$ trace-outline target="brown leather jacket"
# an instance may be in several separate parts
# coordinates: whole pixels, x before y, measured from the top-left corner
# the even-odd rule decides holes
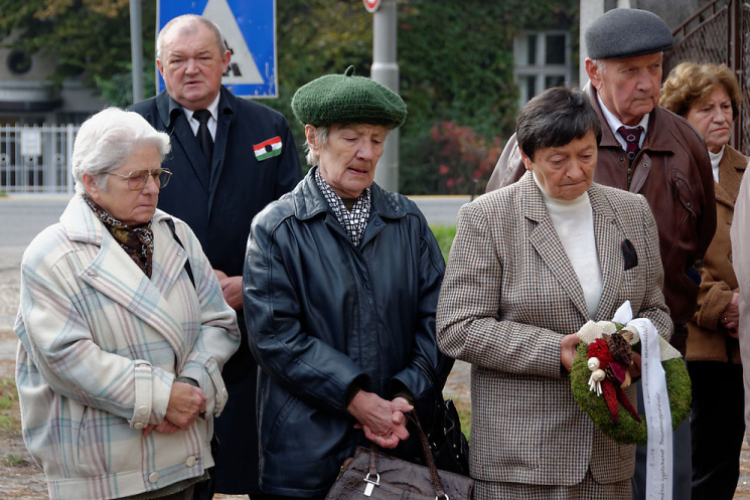
[[[713,237],[716,227],[716,206],[710,160],[704,140],[687,121],[658,106],[650,114],[648,129],[642,148],[633,162],[631,183],[628,187],[628,162],[624,151],[609,126],[600,109],[594,88],[588,83],[585,89],[602,123],[602,139],[599,146],[595,182],[640,194],[646,198],[657,222],[660,241],[660,250],[665,276],[663,292],[674,324],[674,334],[670,342],[684,354],[687,335],[687,324],[696,309],[699,286],[690,279],[686,272],[695,262],[702,259]],[[515,133],[509,140],[487,185],[487,192],[509,185],[519,179],[524,171]]]
[[[716,233],[704,257],[704,267],[701,274],[702,279],[698,301],[698,309],[688,327],[689,332],[686,356],[687,361],[713,361],[741,363],[738,340],[730,337],[722,327],[720,321],[721,315],[731,301],[733,293],[739,291],[738,282],[733,269],[730,230],[734,213],[734,207],[739,192],[741,180],[749,159],[731,147],[727,146],[719,166],[719,183],[715,185],[717,208],[717,228]]]

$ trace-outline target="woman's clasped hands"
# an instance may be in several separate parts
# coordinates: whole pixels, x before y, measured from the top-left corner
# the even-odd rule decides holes
[[[206,404],[207,399],[201,389],[187,383],[174,381],[172,387],[165,417],[160,424],[150,424],[142,431],[144,437],[148,437],[152,431],[170,434],[177,432],[179,430],[188,430],[193,424],[198,416],[206,411]]]

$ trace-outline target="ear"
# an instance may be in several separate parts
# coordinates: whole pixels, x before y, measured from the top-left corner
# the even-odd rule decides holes
[[[162,63],[157,57],[156,62],[158,70],[162,77],[163,79],[164,77],[164,68]]]
[[[227,52],[226,50],[221,58],[222,66],[222,70],[223,68],[222,74],[226,74],[231,60],[231,52],[227,50]]]
[[[100,197],[100,189],[96,182],[95,177],[87,173],[82,173],[82,179],[83,185],[85,189],[88,194],[95,202],[99,203]]]
[[[602,73],[601,69],[594,63],[592,59],[586,57],[585,64],[585,68],[588,76],[592,84],[597,90],[600,90],[602,83]]]
[[[310,149],[315,156],[320,156],[319,148],[317,144],[316,137],[315,139],[317,129],[313,125],[307,124],[305,126],[305,135]]]
[[[533,171],[533,163],[531,159],[519,148],[519,149],[521,155],[522,161],[527,171]]]

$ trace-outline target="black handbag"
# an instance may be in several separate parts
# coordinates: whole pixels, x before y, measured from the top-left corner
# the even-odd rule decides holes
[[[373,444],[368,448],[358,447],[353,458],[344,468],[326,497],[326,500],[361,500],[365,497],[381,500],[411,499],[416,500],[470,500],[474,482],[468,477],[437,469],[431,453],[427,438],[415,415],[408,414],[409,419],[414,423],[419,433],[427,466],[418,465],[393,457],[382,452]]]
[[[463,475],[469,476],[469,445],[462,431],[458,412],[451,399],[444,400],[440,397],[435,400],[432,424],[426,433],[432,455],[438,469],[452,472]]]

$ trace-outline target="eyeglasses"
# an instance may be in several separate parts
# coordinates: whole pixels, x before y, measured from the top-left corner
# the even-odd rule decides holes
[[[133,171],[126,175],[108,172],[106,174],[117,176],[128,180],[128,186],[131,191],[138,191],[144,188],[148,181],[149,176],[153,177],[155,183],[158,188],[162,188],[167,185],[172,174],[172,172],[166,169],[156,168],[157,169],[145,170],[147,169]]]

